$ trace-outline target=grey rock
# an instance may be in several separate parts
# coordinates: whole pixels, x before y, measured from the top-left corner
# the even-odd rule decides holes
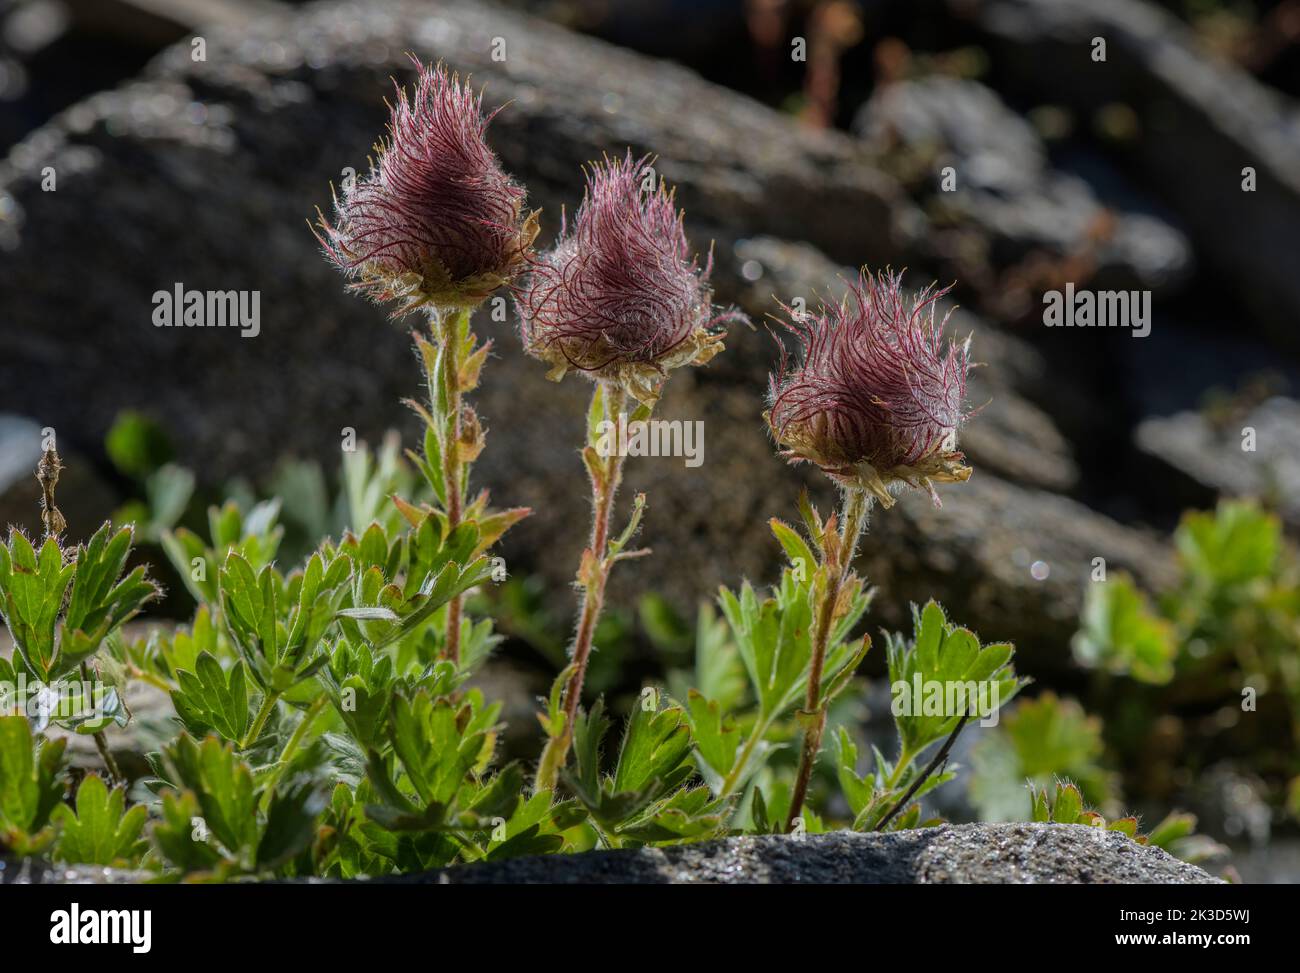
[[[1267,884],[1294,885],[1300,882],[1300,842],[1293,839],[1275,841],[1263,846],[1235,851],[1230,860],[1230,864],[1247,884]]]
[[[1198,817],[1198,831],[1204,834],[1222,835],[1228,841],[1258,849],[1276,848],[1275,839],[1285,837],[1285,832],[1279,836],[1274,830],[1274,813],[1269,803],[1267,783],[1249,769],[1229,761],[1221,761],[1212,764],[1197,773],[1187,794],[1187,809]],[[1292,867],[1292,874],[1300,877],[1300,869]]]
[[[74,27],[103,36],[132,39],[138,44],[164,46],[191,32],[198,33],[217,25],[241,27],[256,17],[285,11],[287,5],[276,0],[187,0],[183,2],[159,4],[150,0],[68,0],[64,5]]]
[[[10,859],[0,858],[0,885],[26,885],[37,884],[60,885],[118,885],[142,883],[153,877],[150,873],[130,871],[98,866],[76,865],[54,865],[47,862],[30,859]]]
[[[675,847],[521,859],[458,868],[382,881],[421,884],[1129,884],[1212,884],[1218,881],[1201,869],[1178,860],[1158,848],[1139,845],[1121,834],[1075,825],[1023,824],[974,824],[880,834],[841,832],[795,838],[784,836],[739,837]]]
[[[707,63],[726,50],[726,41],[747,38],[746,9],[730,0],[625,0],[612,4],[597,0],[579,0],[563,7],[549,6],[549,17],[580,25],[582,30],[635,50],[689,64]],[[549,5],[531,0],[523,0],[523,4],[546,11]]]
[[[976,370],[967,384],[969,400],[979,411],[966,426],[962,440],[962,448],[973,462],[1021,485],[1056,492],[1069,492],[1078,484],[1079,473],[1070,445],[1045,411],[1005,386],[996,385],[987,372]],[[989,330],[976,327],[967,332],[975,334],[976,357],[982,358],[996,346],[996,339],[989,340]]]
[[[1216,884],[1220,881],[1199,868],[1176,859],[1158,848],[1139,845],[1121,834],[1077,825],[1033,824],[975,824],[876,834],[837,832],[798,838],[783,836],[738,837],[672,847],[513,859],[495,863],[460,866],[419,874],[363,880],[386,884],[1161,884]],[[0,861],[0,883],[120,884],[143,880],[144,875],[103,868],[55,867],[32,861]],[[327,884],[329,880],[311,879],[310,884]]]
[[[879,89],[860,111],[853,125],[855,131],[882,152],[896,142],[913,149],[932,151],[941,165],[959,163],[962,169],[960,182],[988,191],[1009,193],[1037,188],[1048,165],[1046,149],[1032,126],[1005,105],[995,91],[976,81],[938,75],[888,84]]]
[[[1296,344],[1295,321],[1300,314],[1300,289],[1294,228],[1300,221],[1300,127],[1294,107],[1234,66],[1203,55],[1186,25],[1158,6],[1138,0],[985,0],[973,5],[964,0],[946,0],[954,15],[971,15],[987,37],[1000,69],[1032,97],[1046,97],[1088,113],[1115,102],[1132,106],[1142,129],[1131,145],[1131,157],[1177,214],[1200,254],[1237,284],[1242,299],[1250,303],[1278,339]],[[1095,63],[1090,58],[1094,36],[1107,39],[1107,62]],[[1258,182],[1255,192],[1242,192],[1243,168],[1254,168]]]
[[[1187,279],[1192,263],[1190,247],[1183,234],[1163,220],[1141,212],[1110,212],[1082,178],[1051,168],[1043,142],[1030,124],[1004,104],[995,92],[976,81],[936,76],[890,84],[878,90],[859,112],[854,128],[881,155],[902,147],[923,163],[929,174],[921,194],[948,215],[977,225],[989,237],[995,262],[1002,267],[1022,260],[1031,253],[1045,251],[1058,258],[1087,256],[1097,286],[1173,292]],[[950,165],[956,173],[956,189],[940,192],[939,172]]]
[[[1201,506],[1210,505],[1216,496],[1244,496],[1264,498],[1276,507],[1290,527],[1300,527],[1300,401],[1274,396],[1231,423],[1230,427],[1215,426],[1200,412],[1184,411],[1171,416],[1148,419],[1139,424],[1134,437],[1138,449],[1162,470],[1166,482],[1175,482],[1187,498]],[[1243,450],[1246,429],[1254,429],[1254,451]]]

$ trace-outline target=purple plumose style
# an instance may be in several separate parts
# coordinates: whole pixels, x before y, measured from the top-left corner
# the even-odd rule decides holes
[[[440,66],[429,67],[412,57],[419,74],[411,96],[399,85],[388,126],[389,136],[376,144],[369,174],[344,187],[342,197],[335,196],[335,223],[319,218],[317,235],[330,261],[354,280],[353,286],[379,302],[398,301],[395,316],[423,307],[444,310],[474,308],[523,269],[538,228],[538,214],[525,212],[525,189],[506,174],[484,138],[491,117],[482,115],[481,96]]]
[[[672,193],[661,183],[645,185],[656,178],[648,158],[634,160],[629,152],[623,160],[609,159],[590,165],[585,195],[572,228],[564,224],[555,248],[533,261],[532,272],[517,294],[522,339],[527,352],[552,366],[548,377],[558,380],[573,368],[593,379],[617,383],[640,402],[654,404],[663,380],[672,368],[710,361],[723,347],[719,325],[743,316],[733,312],[715,315],[708,281],[711,259],[702,270],[692,255]]]
[[[783,349],[779,370],[770,377],[768,422],[775,439],[792,462],[812,462],[842,484],[864,488],[887,508],[893,504],[893,494],[905,486],[926,489],[938,505],[932,482],[965,481],[971,472],[956,449],[957,432],[963,421],[969,342],[957,344],[942,338],[947,318],[936,321],[936,304],[951,288],[908,294],[902,290],[901,276],[888,271],[877,276],[863,270],[842,302],[822,306],[816,314],[794,314],[786,325],[801,345],[798,363],[792,365]]]

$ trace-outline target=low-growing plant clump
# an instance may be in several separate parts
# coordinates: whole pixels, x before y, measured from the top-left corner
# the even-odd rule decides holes
[[[908,293],[899,274],[863,272],[845,301],[788,316],[797,358],[780,357],[764,417],[782,456],[814,465],[840,488],[842,509],[824,517],[804,495],[792,524],[774,518],[769,526],[788,562],[771,588],[724,589],[699,618],[693,667],[666,686],[646,685],[622,723],[583,690],[614,565],[651,553],[640,546],[641,495],[621,529],[615,515],[624,457],[599,448],[601,423],[647,421],[672,370],[714,358],[737,312],[713,307],[708,272],[693,255],[672,197],[645,160],[611,158],[590,165],[584,203],[548,253],[533,252],[540,217],[488,147],[479,96],[452,75],[418,63],[414,93],[399,92],[370,173],[345,188],[315,229],[327,256],[368,297],[426,321],[413,335],[428,396],[412,404],[425,430],[404,464],[395,447],[346,459],[341,502],[292,512],[273,502],[212,507],[207,536],[173,527],[194,480],[172,466],[141,474],[152,503],[137,513],[141,536],[159,543],[199,606],[190,623],[136,637],[122,627],[159,594],[143,567],[128,568],[134,528],[105,526],[77,545],[55,504],[58,458],[52,443],[43,462],[45,538],[37,545],[16,529],[0,549],[0,609],[14,644],[13,659],[0,659],[0,681],[15,692],[0,719],[0,853],[144,870],[166,878],[382,875],[513,856],[675,843],[731,834],[898,830],[935,824],[921,800],[955,776],[947,761],[959,733],[977,717],[989,718],[1022,688],[1008,643],[986,644],[932,602],[914,609],[913,632],[886,637],[890,684],[917,688],[917,704],[894,708],[897,750],[864,757],[847,725],[826,727],[872,645],[861,624],[875,593],[852,567],[874,506],[885,516],[900,491],[963,481],[972,473],[958,449],[969,347],[948,341],[934,309],[942,292]],[[498,760],[502,707],[474,682],[501,636],[469,595],[506,577],[499,549],[513,524],[547,512],[495,507],[469,476],[488,438],[471,402],[493,347],[472,329],[474,309],[506,292],[515,296],[522,346],[558,380],[572,371],[594,383],[581,454],[593,500],[589,539],[576,570],[579,605],[567,662],[541,705],[537,763]],[[132,718],[125,701],[132,681],[168,694],[175,714],[171,738],[148,756],[151,773],[129,793],[104,736]],[[1070,785],[1053,798],[1033,797],[1034,817],[1102,824]],[[67,733],[93,736],[103,757],[102,770],[78,776],[67,769]],[[287,514],[311,544],[292,570],[278,563]],[[1186,838],[1184,818],[1150,837]],[[1136,837],[1128,819],[1109,825]]]

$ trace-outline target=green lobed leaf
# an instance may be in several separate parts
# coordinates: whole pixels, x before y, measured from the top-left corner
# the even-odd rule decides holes
[[[54,810],[52,818],[60,828],[54,854],[57,860],[70,863],[89,864],[118,867],[135,867],[147,844],[140,838],[148,815],[145,805],[137,805],[125,810],[125,792],[123,788],[108,789],[99,776],[90,774],[83,779],[76,793],[75,809],[63,803]]]

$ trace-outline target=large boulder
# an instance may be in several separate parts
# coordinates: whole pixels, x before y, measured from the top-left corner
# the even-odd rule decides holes
[[[1217,417],[1193,410],[1144,420],[1134,433],[1137,447],[1161,481],[1189,506],[1210,506],[1218,496],[1263,497],[1276,507],[1290,528],[1300,530],[1300,402],[1286,397],[1272,397],[1245,412]]]
[[[878,834],[839,832],[802,837],[770,836],[731,838],[673,847],[522,858],[373,880],[385,884],[1214,884],[1220,880],[1154,847],[1140,845],[1120,833],[1075,825],[1035,824],[981,824],[951,826]],[[144,875],[101,868],[74,867],[56,868],[29,861],[9,862],[0,859],[0,883],[118,884],[142,880]]]
[[[1082,177],[1051,167],[1043,141],[1030,123],[1009,108],[993,90],[973,80],[934,76],[882,85],[860,111],[853,127],[882,157],[904,153],[898,165],[917,167],[918,184],[912,190],[939,219],[973,224],[989,242],[990,256],[996,266],[1007,267],[1042,252],[1057,260],[1078,260],[1097,288],[1148,289],[1161,293],[1177,291],[1191,271],[1191,249],[1184,235],[1166,221],[1148,213],[1113,209],[1101,201]],[[946,187],[941,173],[951,167],[953,183]]]
[[[971,824],[879,834],[837,832],[801,838],[778,836],[732,838],[683,846],[524,859],[449,869],[396,880],[403,882],[450,884],[515,883],[605,884],[1211,884],[1218,881],[1201,869],[1183,862],[1157,848],[1139,845],[1123,835],[1078,825],[1018,824]]]
[[[1129,157],[1176,212],[1201,255],[1234,283],[1241,299],[1249,304],[1276,339],[1296,345],[1295,321],[1300,314],[1300,276],[1295,273],[1294,227],[1300,222],[1300,132],[1292,105],[1236,67],[1205,55],[1184,23],[1153,3],[1129,0],[943,0],[953,14],[971,18],[987,40],[1002,76],[1029,98],[1047,98],[1090,115],[1112,104],[1131,106],[1140,131],[1130,144]],[[1105,62],[1092,60],[1095,38],[1106,41]],[[1254,190],[1244,192],[1247,169],[1254,171]]]

